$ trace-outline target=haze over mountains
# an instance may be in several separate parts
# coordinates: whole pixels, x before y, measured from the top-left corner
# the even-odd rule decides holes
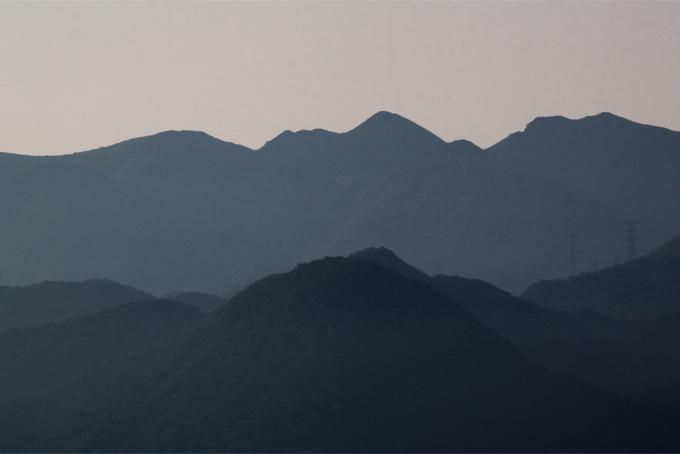
[[[5,291],[31,296],[15,303],[34,310],[47,306],[52,322],[0,332],[0,451],[106,452],[259,451],[588,450],[674,450],[680,447],[677,412],[680,407],[680,300],[675,300],[676,313],[654,320],[621,320],[590,312],[577,314],[550,309],[519,298],[482,281],[446,275],[429,276],[385,248],[367,248],[346,258],[332,257],[297,265],[293,270],[261,279],[228,300],[206,294],[184,293],[172,296],[189,304],[163,299],[138,299],[148,294],[107,281],[43,284]],[[658,281],[658,292],[673,292],[674,282]],[[645,299],[628,304],[645,307]]]
[[[680,312],[680,236],[661,246],[650,254],[622,264],[595,272],[582,274],[567,280],[551,280],[538,282],[526,289],[522,296],[527,300],[562,311],[591,311],[617,318],[651,320],[677,316]]]
[[[101,311],[67,320],[29,328],[11,330],[0,334],[0,361],[4,365],[0,371],[0,452],[22,450],[48,434],[63,429],[63,425],[76,414],[113,398],[133,384],[145,381],[167,363],[167,352],[172,351],[168,344],[180,338],[203,319],[203,315],[197,308],[168,300],[149,300],[133,303],[121,304]]]
[[[530,449],[551,450],[673,449],[680,441],[668,409],[644,404],[606,392],[545,368],[482,324],[458,303],[465,301],[472,306],[499,289],[462,280],[450,284],[448,297],[418,280],[394,270],[361,253],[351,258],[326,258],[297,266],[291,271],[259,280],[202,321],[199,311],[174,302],[134,303],[46,328],[33,328],[0,336],[0,355],[11,357],[11,350],[42,353],[24,355],[14,373],[25,374],[27,368],[43,367],[43,378],[65,358],[54,353],[74,349],[68,370],[76,380],[34,387],[31,399],[0,404],[0,417],[8,418],[19,407],[23,420],[36,423],[3,427],[0,449],[23,451],[315,451],[425,451]],[[118,333],[130,331],[139,348],[125,352],[127,344],[111,343]],[[40,404],[47,404],[58,425],[39,418]],[[115,385],[106,393],[95,392],[117,370]],[[33,385],[10,380],[6,391],[19,387],[28,393]],[[147,357],[157,358],[137,375],[129,374]],[[107,360],[93,371],[89,359],[100,357]],[[146,324],[157,328],[146,334],[138,328]],[[168,341],[167,335],[175,329],[181,334]],[[56,342],[43,342],[59,332]]]
[[[82,282],[44,282],[23,287],[16,287],[0,286],[0,332],[11,329],[42,325],[47,323],[60,321],[100,311],[121,304],[148,300],[154,298],[151,294],[107,280],[90,280]]]
[[[563,306],[552,308],[516,297],[483,281],[444,275],[429,276],[405,262],[385,248],[370,248],[354,253],[353,257],[371,260],[427,285],[469,312],[485,325],[514,345],[525,354],[551,369],[607,389],[628,393],[666,386],[680,380],[680,297],[676,292],[680,271],[674,263],[662,262],[655,266],[656,274],[668,277],[654,280],[656,293],[647,292],[643,297],[634,293],[640,282],[628,275],[629,281],[619,282],[620,288],[606,280],[609,269],[594,274],[592,280],[597,282],[600,274],[602,290],[593,293],[601,298],[605,296],[611,306],[622,305],[630,311],[646,312],[649,306],[656,307],[656,296],[661,295],[668,315],[652,320],[622,320],[596,312],[592,308],[580,306],[582,296],[593,288],[583,287],[580,295],[562,295]],[[628,291],[636,296],[629,301],[621,300],[621,295]],[[568,281],[576,287],[581,277]]]
[[[464,141],[446,143],[422,127],[393,113],[379,112],[349,132],[337,133],[322,130],[285,132],[255,151],[196,132],[170,131],[86,152],[52,158],[0,154],[0,202],[5,214],[0,219],[0,283],[17,285],[49,280],[113,279],[159,295],[191,290],[229,295],[254,279],[316,257],[347,254],[370,245],[385,245],[427,272],[478,277],[517,293],[536,280],[564,276],[567,271],[567,233],[578,233],[582,271],[595,261],[605,266],[623,254],[624,222],[632,219],[640,222],[642,253],[680,231],[680,221],[675,194],[680,193],[680,180],[674,171],[680,167],[680,133],[635,123],[607,113],[572,121],[561,117],[539,118],[486,151]]]

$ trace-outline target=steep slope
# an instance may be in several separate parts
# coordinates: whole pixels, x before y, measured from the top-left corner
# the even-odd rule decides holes
[[[672,253],[673,243],[669,243],[657,252],[623,264],[591,273],[582,274],[567,280],[540,281],[527,288],[522,296],[527,300],[562,311],[575,311],[592,310],[613,317],[628,319],[653,319],[662,315],[675,314],[680,312],[680,256]]]
[[[22,287],[10,287],[0,286],[0,331],[16,328],[32,326],[63,320],[99,311],[123,303],[147,300],[154,298],[150,294],[107,280],[89,280],[81,282],[45,282]]]
[[[107,400],[127,386],[147,378],[164,360],[164,348],[171,341],[178,338],[203,319],[199,309],[171,301],[153,300],[121,305],[79,318],[32,328],[17,329],[0,334],[0,362],[3,366],[0,370],[0,448],[4,451],[56,429],[74,413]]]
[[[419,283],[368,260],[331,258],[298,266],[289,273],[271,276],[248,287],[215,313],[185,346],[171,369],[101,412],[88,416],[66,433],[32,449],[119,451],[401,451],[521,449],[659,449],[667,446],[673,423],[549,371],[531,361],[446,298]]]
[[[680,337],[676,334],[680,326],[680,318],[673,317],[653,322],[641,322],[616,320],[590,313],[577,315],[560,312],[516,297],[485,282],[452,276],[437,275],[430,277],[405,262],[385,248],[370,248],[356,253],[351,257],[373,260],[405,276],[425,283],[471,313],[479,320],[519,348],[522,352],[552,369],[617,392],[636,393],[649,388],[661,387],[680,379]]]

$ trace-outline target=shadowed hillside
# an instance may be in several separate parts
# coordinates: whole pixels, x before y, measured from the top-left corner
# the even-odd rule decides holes
[[[99,311],[123,303],[147,300],[153,298],[150,294],[107,280],[91,280],[82,282],[46,282],[20,287],[12,287],[0,286],[0,332],[8,329],[39,325],[50,322],[59,321]]]
[[[68,430],[45,444],[28,444],[32,449],[118,451],[417,451],[481,449],[657,449],[668,447],[671,421],[662,423],[656,414],[545,369],[516,350],[451,301],[425,285],[367,260],[331,258],[300,265],[288,273],[270,276],[248,287],[220,309],[180,348],[172,367],[145,385],[112,402],[105,410],[86,414]]]
[[[109,399],[128,386],[146,379],[167,361],[167,345],[198,324],[204,316],[194,307],[170,301],[154,300],[121,305],[75,319],[31,328],[17,329],[0,334],[0,362],[3,366],[0,370],[0,451],[12,451],[37,438],[56,430],[76,412],[93,407]]]
[[[552,369],[611,390],[636,394],[647,389],[663,387],[680,380],[680,320],[677,316],[651,321],[617,320],[591,312],[576,314],[560,312],[516,297],[482,281],[442,275],[430,277],[401,260],[392,252],[384,248],[370,248],[354,253],[352,257],[375,261],[405,276],[425,283],[471,313],[479,320],[516,346],[524,353]]]
[[[526,299],[558,310],[575,312],[589,310],[614,317],[628,319],[652,319],[664,315],[680,313],[680,255],[677,251],[678,239],[676,238],[658,249],[654,253],[629,262],[592,273],[586,273],[567,280],[555,280],[538,282],[527,288],[523,295]]]

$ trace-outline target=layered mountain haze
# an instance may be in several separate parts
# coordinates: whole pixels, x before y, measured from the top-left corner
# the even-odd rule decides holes
[[[593,260],[606,265],[623,253],[624,222],[639,219],[642,251],[667,240],[680,226],[674,203],[680,184],[673,171],[678,168],[680,134],[665,129],[642,125],[607,114],[576,120],[561,118],[536,119],[526,128],[485,151],[464,140],[447,143],[420,126],[396,114],[380,112],[344,134],[320,130],[284,132],[256,151],[192,131],[170,131],[86,152],[56,157],[0,155],[0,204],[8,215],[0,217],[0,283],[19,285],[46,280],[77,280],[105,277],[158,294],[188,291],[231,294],[252,280],[322,255],[344,255],[371,245],[383,244],[427,272],[462,275],[487,280],[508,290],[519,291],[536,280],[564,276],[568,271],[566,234],[579,233],[583,269]],[[607,182],[598,187],[598,175]]]
[[[603,316],[592,311],[580,314],[566,313],[516,297],[483,281],[443,275],[429,276],[405,262],[385,248],[371,248],[354,253],[353,257],[375,261],[409,278],[422,282],[473,314],[476,318],[514,345],[525,354],[552,369],[613,391],[634,394],[680,381],[680,316],[668,317],[652,321],[620,320]],[[677,287],[676,280],[667,280],[665,286],[659,280],[658,294],[667,294]],[[649,306],[655,301],[653,295],[648,295]],[[628,275],[628,280],[634,287],[636,281]],[[584,287],[582,294],[587,295],[589,290]],[[620,282],[623,288],[632,291]]]
[[[0,2],[0,453],[247,453],[680,452],[680,102],[680,2],[405,2],[401,1],[231,2]]]
[[[147,380],[167,363],[172,341],[181,337],[202,320],[202,313],[194,307],[170,301],[154,300],[120,305],[71,320],[29,328],[19,329],[0,334],[0,362],[4,365],[0,372],[0,452],[21,450],[65,428],[69,420],[77,414],[107,402],[132,385]]]
[[[609,394],[546,369],[497,336],[458,305],[422,283],[365,259],[328,258],[304,264],[287,273],[267,277],[249,286],[195,329],[177,348],[175,359],[164,371],[105,406],[77,415],[60,434],[26,441],[22,449],[66,451],[307,451],[414,451],[564,449],[592,450],[669,449],[676,446],[673,423],[661,412]],[[466,298],[478,299],[472,292]]]
[[[677,427],[677,384],[680,380],[680,320],[676,315],[652,322],[620,321],[600,316],[563,313],[525,301],[482,281],[445,275],[428,276],[386,248],[368,248],[351,255],[312,261],[255,282],[228,300],[202,293],[180,293],[171,297],[193,305],[160,299],[119,304],[122,285],[107,282],[94,297],[112,304],[65,320],[0,333],[0,386],[0,450],[13,452],[214,451],[320,451],[597,450],[672,450],[680,446]],[[52,307],[72,311],[69,298],[55,299]],[[73,288],[93,286],[87,282],[66,284]]]
[[[595,272],[582,274],[567,280],[551,280],[538,282],[530,286],[522,295],[525,299],[559,310],[571,312],[592,311],[618,318],[629,319],[655,319],[660,317],[677,316],[680,312],[680,237],[676,237],[646,256],[612,267]]]
[[[150,294],[107,280],[89,280],[82,282],[47,282],[21,287],[0,286],[0,332],[9,329],[36,326],[51,322],[56,322],[97,312],[121,304],[148,300],[154,298]]]

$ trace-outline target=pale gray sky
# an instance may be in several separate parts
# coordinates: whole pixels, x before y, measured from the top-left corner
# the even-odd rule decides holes
[[[680,1],[645,2],[527,2],[284,2],[14,2],[0,1],[0,151],[32,154],[56,154],[83,150],[168,129],[198,129],[223,139],[258,147],[281,131],[320,127],[340,131],[350,129],[377,110],[391,110],[414,120],[445,139],[467,138],[485,147],[523,127],[535,116],[560,114],[573,118],[608,110],[635,120],[680,130]]]

